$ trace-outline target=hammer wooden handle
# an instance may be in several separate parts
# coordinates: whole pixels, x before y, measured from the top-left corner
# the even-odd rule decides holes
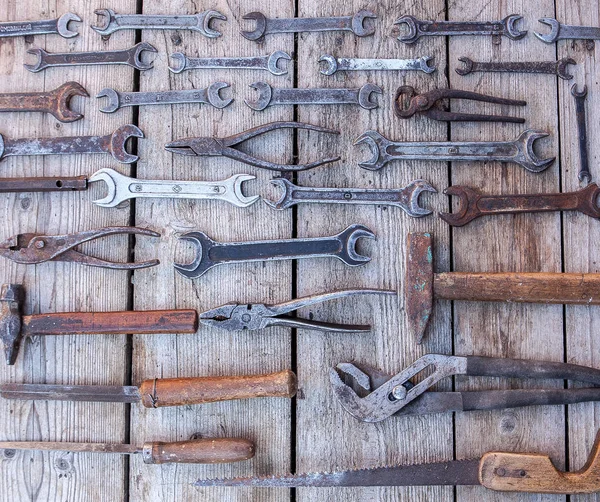
[[[146,407],[151,408],[197,404],[229,400],[262,397],[284,397],[289,398],[296,394],[296,377],[292,371],[287,370],[282,372],[260,375],[228,377],[207,377],[147,380],[142,383],[139,388],[142,404]]]
[[[177,463],[203,463],[207,464],[237,462],[253,458],[255,451],[254,444],[246,439],[236,438],[211,438],[166,443],[162,442],[145,443],[142,452],[144,462],[148,464]]]

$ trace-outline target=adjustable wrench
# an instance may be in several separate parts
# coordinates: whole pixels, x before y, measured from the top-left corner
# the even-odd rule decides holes
[[[331,237],[308,238],[301,238],[282,240],[272,240],[247,242],[219,243],[214,241],[204,233],[197,231],[186,233],[179,238],[191,242],[196,246],[196,257],[191,264],[174,264],[175,269],[184,276],[191,279],[199,278],[211,268],[215,266],[229,263],[259,261],[286,260],[320,257],[335,257],[350,266],[357,266],[365,264],[370,261],[369,257],[358,254],[355,248],[358,239],[362,237],[369,238],[375,238],[375,234],[364,226],[355,224],[350,226],[340,233]]]
[[[431,73],[435,71],[435,66],[429,66],[429,61],[433,59],[431,56],[420,57],[415,59],[371,59],[349,58],[336,58],[329,54],[325,54],[320,57],[318,61],[327,63],[327,66],[319,72],[325,75],[332,75],[337,71],[397,70],[419,70],[427,73]]]
[[[392,160],[428,160],[451,161],[489,161],[512,162],[520,165],[529,171],[537,173],[543,171],[553,163],[556,158],[540,159],[534,152],[533,145],[536,140],[548,136],[546,132],[534,130],[525,130],[515,141],[481,142],[394,142],[384,137],[376,131],[367,131],[357,138],[354,144],[365,144],[371,149],[372,155],[370,160],[359,163],[360,167],[370,170],[379,170]]]
[[[224,200],[238,207],[247,207],[258,200],[259,196],[246,197],[243,193],[241,187],[243,182],[255,179],[255,176],[244,174],[237,174],[225,180],[213,182],[202,181],[142,180],[125,176],[111,169],[105,168],[96,172],[88,179],[89,183],[101,181],[105,182],[107,186],[107,196],[92,202],[102,207],[114,207],[126,200],[134,198],[159,198],[192,199],[206,200],[207,199]]]
[[[285,52],[281,51],[276,51],[268,56],[248,57],[225,57],[203,58],[188,58],[184,54],[179,52],[171,54],[171,58],[175,61],[175,65],[169,66],[169,70],[174,73],[180,73],[185,70],[200,69],[217,69],[221,68],[236,69],[253,69],[266,70],[276,76],[287,74],[288,70],[279,68],[277,63],[281,60],[292,60],[291,56]]]
[[[226,82],[215,82],[205,89],[198,89],[171,91],[124,92],[120,92],[110,88],[105,88],[99,92],[96,98],[108,97],[108,104],[99,110],[104,113],[111,113],[123,107],[145,105],[177,104],[184,103],[206,103],[210,104],[216,108],[223,108],[229,105],[234,99],[225,99],[221,98],[219,93],[221,89],[231,87]]]
[[[297,186],[285,178],[271,179],[271,184],[282,188],[283,192],[279,200],[275,202],[263,199],[265,203],[274,209],[283,210],[300,203],[325,203],[389,205],[399,207],[412,217],[420,217],[428,215],[432,212],[419,206],[419,196],[424,191],[438,193],[426,180],[415,180],[405,187],[398,189],[368,189],[346,188],[318,188]]]
[[[73,13],[67,12],[57,19],[49,20],[25,21],[4,22],[0,24],[0,37],[9,37],[26,36],[42,34],[58,34],[64,38],[71,38],[77,36],[78,32],[68,29],[69,22],[82,22],[81,18]]]
[[[304,89],[294,88],[283,88],[275,89],[265,82],[255,82],[249,86],[259,92],[259,97],[254,101],[245,100],[245,103],[251,108],[258,111],[263,110],[268,106],[277,105],[304,104],[357,104],[366,109],[373,109],[378,107],[378,102],[372,99],[374,94],[382,94],[382,89],[374,84],[366,84],[358,89],[343,89],[321,88]]]
[[[37,56],[38,61],[34,64],[25,64],[24,67],[31,72],[38,72],[49,67],[88,65],[121,64],[131,66],[141,71],[153,68],[153,62],[145,63],[141,60],[141,53],[145,51],[154,52],[158,52],[152,45],[146,42],[141,42],[126,50],[61,53],[48,53],[44,49],[38,48],[31,49],[26,52]]]
[[[534,32],[535,36],[542,41],[546,43],[552,43],[558,40],[567,39],[592,40],[600,40],[600,27],[575,26],[562,24],[555,19],[551,18],[542,18],[538,21],[551,27],[551,32],[548,34],[541,34],[537,32]]]
[[[591,174],[589,168],[589,163],[587,145],[587,129],[586,120],[585,101],[587,94],[587,86],[583,86],[582,91],[577,91],[577,86],[575,83],[571,88],[571,94],[574,96],[576,104],[576,114],[578,130],[579,149],[580,159],[580,168],[578,176],[580,182],[586,181],[588,184],[591,180]]]
[[[529,62],[476,62],[466,57],[460,57],[458,60],[464,63],[464,67],[454,70],[460,75],[466,75],[473,72],[502,72],[525,73],[532,73],[553,74],[565,80],[573,79],[573,76],[567,72],[567,66],[577,64],[575,60],[571,58],[564,58],[557,61]]]

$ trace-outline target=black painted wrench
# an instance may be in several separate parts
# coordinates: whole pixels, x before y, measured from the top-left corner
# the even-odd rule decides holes
[[[580,157],[580,168],[578,176],[580,182],[586,181],[586,183],[590,183],[592,178],[589,168],[589,162],[587,146],[587,130],[586,121],[585,102],[587,94],[587,86],[583,86],[582,91],[577,91],[577,86],[575,83],[571,88],[571,94],[574,96],[576,104],[576,114],[578,130],[578,137]]]

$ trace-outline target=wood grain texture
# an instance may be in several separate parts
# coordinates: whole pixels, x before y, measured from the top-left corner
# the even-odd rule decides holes
[[[153,464],[176,463],[202,463],[209,464],[238,462],[250,459],[255,455],[255,446],[250,440],[235,438],[220,438],[214,439],[204,438],[199,439],[167,443],[163,442],[155,442],[144,445],[144,462]]]

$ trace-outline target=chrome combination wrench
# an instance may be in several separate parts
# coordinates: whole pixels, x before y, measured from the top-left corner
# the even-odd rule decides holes
[[[199,69],[236,69],[265,70],[276,76],[287,74],[288,70],[279,67],[279,61],[292,59],[288,53],[281,51],[276,51],[267,56],[247,57],[223,57],[201,58],[190,58],[180,52],[171,54],[171,58],[175,63],[168,67],[170,71],[174,73],[180,73],[186,70]]]
[[[27,36],[43,34],[57,34],[65,38],[71,38],[77,36],[78,32],[68,29],[69,22],[82,22],[81,18],[73,13],[68,12],[56,19],[48,20],[26,21],[20,21],[4,22],[0,23],[0,37],[10,37]]]
[[[367,71],[371,70],[380,71],[384,70],[391,71],[396,71],[400,70],[407,71],[422,71],[426,73],[431,73],[435,71],[435,66],[430,66],[429,63],[433,58],[429,56],[420,57],[415,59],[372,59],[350,58],[336,58],[328,53],[320,57],[318,61],[326,63],[328,65],[319,72],[325,75],[332,75],[338,71]]]

